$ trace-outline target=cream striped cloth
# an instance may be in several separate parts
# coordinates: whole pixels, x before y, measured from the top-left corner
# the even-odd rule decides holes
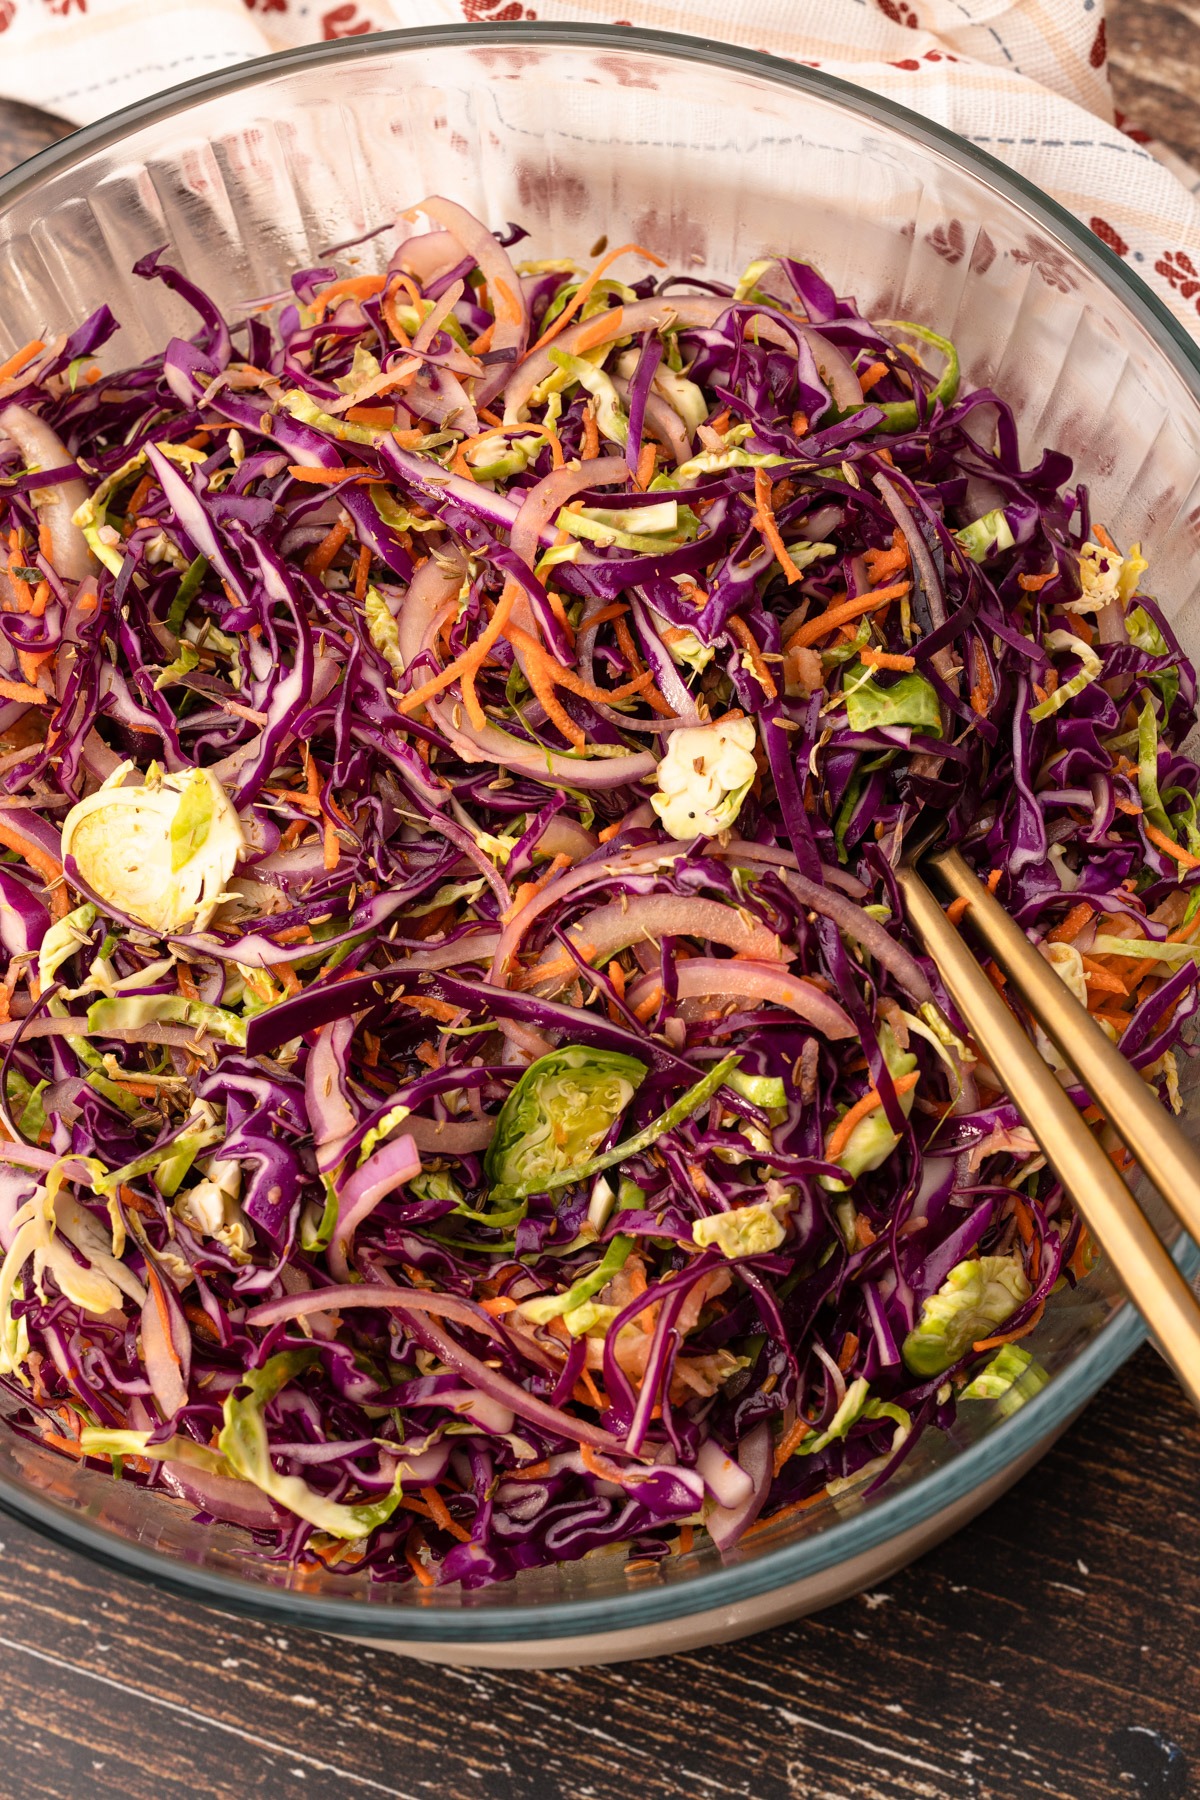
[[[0,91],[86,123],[159,89],[275,49],[405,26],[535,19],[576,22],[616,22],[715,37],[820,67],[904,103],[985,148],[1057,198],[1135,267],[1187,327],[1200,337],[1200,175],[1116,123],[1107,73],[1104,0],[535,0],[335,0],[19,0],[0,0]]]

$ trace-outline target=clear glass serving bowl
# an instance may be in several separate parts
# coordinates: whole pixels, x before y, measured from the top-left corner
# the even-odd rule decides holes
[[[904,109],[816,72],[716,43],[608,28],[491,25],[402,33],[297,51],[193,83],[90,127],[0,180],[0,358],[27,339],[69,326],[104,299],[125,323],[108,356],[133,362],[195,322],[162,286],[131,277],[131,264],[159,244],[235,318],[340,243],[382,226],[430,192],[450,194],[495,227],[517,219],[533,233],[526,255],[583,255],[600,236],[654,246],[674,267],[730,279],[764,249],[810,258],[871,317],[921,320],[958,341],[967,383],[992,385],[1016,404],[1027,454],[1048,444],[1069,451],[1116,540],[1149,545],[1153,582],[1191,655],[1200,651],[1200,363],[1197,346],[1098,237],[997,162]],[[691,1554],[627,1576],[620,1555],[594,1557],[471,1594],[305,1574],[255,1560],[240,1532],[195,1522],[184,1504],[73,1466],[0,1426],[0,1507],[98,1560],[223,1605],[451,1660],[515,1664],[584,1661],[681,1648],[762,1627],[878,1579],[976,1511],[1029,1465],[1145,1335],[1103,1264],[1076,1291],[1058,1296],[1029,1343],[1051,1379],[1022,1405],[965,1404],[950,1435],[928,1434],[886,1491],[813,1506],[723,1562],[704,1539]],[[348,253],[362,273],[385,266],[388,232]],[[1200,1128],[1194,1083],[1186,1123]]]

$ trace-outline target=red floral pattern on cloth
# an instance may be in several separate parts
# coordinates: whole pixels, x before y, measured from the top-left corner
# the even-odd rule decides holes
[[[912,107],[1002,159],[1067,205],[1119,254],[1130,258],[1176,317],[1198,331],[1196,296],[1183,291],[1196,278],[1180,265],[1174,247],[1200,267],[1200,201],[1178,177],[1184,172],[1138,127],[1112,110],[1104,0],[828,0],[522,0],[144,0],[0,0],[0,92],[85,123],[156,92],[164,83],[234,65],[245,58],[325,39],[362,41],[374,32],[401,27],[517,25],[536,19],[571,26],[644,25],[742,45],[824,71]],[[1051,287],[1070,290],[1069,267],[1035,244],[1001,249],[968,219],[943,219],[926,233],[930,252],[980,275],[1002,256],[1023,262]],[[646,93],[647,141],[654,141],[653,66],[637,55],[608,51],[593,74]],[[497,45],[495,69],[502,76],[524,74],[522,51]],[[1107,222],[1118,211],[1120,231]]]
[[[1154,264],[1156,272],[1163,276],[1184,302],[1190,301],[1200,293],[1200,271],[1189,255],[1182,248],[1165,252],[1165,255]],[[1197,300],[1197,311],[1200,312],[1200,300]]]
[[[1099,216],[1092,216],[1089,221],[1090,229],[1119,256],[1127,256],[1130,247],[1112,225]]]
[[[461,0],[463,16],[467,22],[511,22],[536,20],[537,13],[522,5],[519,0]]]

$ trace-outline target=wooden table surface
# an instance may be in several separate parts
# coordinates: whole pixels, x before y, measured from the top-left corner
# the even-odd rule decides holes
[[[562,1673],[487,1673],[430,1669],[389,1654],[217,1613],[108,1574],[0,1518],[0,1795],[5,1800],[282,1800],[352,1800],[374,1794],[401,1800],[735,1800],[1080,1800],[1200,1795],[1200,1434],[1157,1356],[1143,1349],[1034,1472],[966,1531],[880,1588],[810,1619],[738,1644],[649,1663]],[[1117,104],[1183,154],[1200,160],[1200,7],[1195,0],[1120,0],[1109,30]],[[54,138],[61,127],[28,109],[0,104],[0,168]]]

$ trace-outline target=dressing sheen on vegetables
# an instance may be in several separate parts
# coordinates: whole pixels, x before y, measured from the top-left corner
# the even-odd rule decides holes
[[[602,1552],[640,1569],[710,1536],[720,1554],[817,1501],[872,1493],[960,1405],[1009,1414],[1045,1385],[1035,1329],[1094,1258],[1087,1236],[907,928],[893,870],[929,811],[1166,1104],[1181,1105],[1179,1051],[1200,997],[1200,769],[1181,749],[1194,719],[1195,677],[1149,584],[1154,546],[1118,545],[1058,450],[1020,443],[1005,395],[964,386],[956,348],[931,321],[870,321],[803,259],[760,257],[734,286],[674,273],[650,247],[619,243],[589,270],[432,195],[345,266],[310,269],[226,317],[161,251],[135,268],[195,313],[195,332],[124,368],[118,322],[103,306],[69,335],[0,356],[0,1380],[18,1433],[247,1533],[256,1552],[297,1572],[473,1588]]]

